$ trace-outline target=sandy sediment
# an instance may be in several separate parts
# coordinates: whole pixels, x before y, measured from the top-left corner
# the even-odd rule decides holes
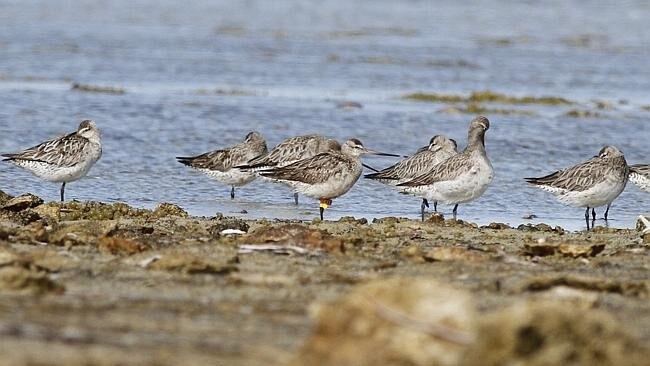
[[[91,202],[46,203],[32,194],[14,198],[0,193],[0,363],[13,364],[223,364],[234,365],[303,364],[494,365],[507,363],[530,364],[642,364],[649,358],[650,336],[650,237],[641,237],[638,231],[597,227],[591,232],[569,232],[542,224],[512,228],[496,222],[485,227],[435,216],[425,223],[401,218],[382,218],[369,223],[364,219],[345,218],[335,222],[271,220],[245,220],[227,217],[191,217],[179,206],[163,203],[153,210],[137,209],[126,205]]]

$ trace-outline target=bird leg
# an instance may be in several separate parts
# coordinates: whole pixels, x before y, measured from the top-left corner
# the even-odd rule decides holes
[[[454,207],[454,208],[452,212],[454,220],[456,220],[457,216],[457,213],[458,205],[457,203]]]
[[[320,200],[320,212],[321,222],[323,219],[323,214],[325,209],[329,208],[332,204],[332,199],[322,198]]]
[[[233,186],[232,185],[230,195],[231,199],[234,199],[235,197],[235,187]]]
[[[298,194],[296,191],[293,195],[294,201],[296,206],[297,205],[299,204],[298,198]]]
[[[606,210],[604,214],[604,220],[607,221],[608,219],[608,214],[611,204],[612,203],[608,204]]]
[[[67,183],[63,182],[60,190],[60,196],[61,202],[65,202],[64,201],[65,184]]]
[[[428,201],[425,199],[423,199],[421,205],[421,218],[423,222],[425,219],[425,207],[428,208],[429,206]]]
[[[437,212],[437,201],[434,201],[434,212]]]
[[[595,222],[596,218],[596,215],[595,208],[592,208],[592,212],[591,210],[592,216],[592,220],[594,220]]]
[[[585,219],[587,227],[587,231],[589,231],[590,228],[589,225],[590,212],[589,207],[587,207],[585,213]]]

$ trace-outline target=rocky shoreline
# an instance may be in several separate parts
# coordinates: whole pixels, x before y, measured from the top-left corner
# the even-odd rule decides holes
[[[411,365],[495,365],[513,361],[528,364],[644,364],[650,357],[650,235],[641,236],[637,230],[596,227],[592,232],[570,232],[543,224],[512,228],[497,222],[484,227],[434,216],[426,222],[390,217],[373,220],[346,218],[336,221],[245,220],[222,216],[192,217],[180,207],[165,202],[153,210],[133,208],[125,204],[89,202],[45,203],[33,194],[13,197],[0,193],[0,360],[9,364],[227,364],[231,365],[292,364],[367,365],[385,363]]]

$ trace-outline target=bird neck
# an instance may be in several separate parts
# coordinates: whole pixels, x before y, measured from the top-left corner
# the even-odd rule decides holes
[[[485,131],[481,129],[474,129],[470,131],[468,137],[468,144],[465,151],[474,151],[485,152],[485,146],[484,141]]]

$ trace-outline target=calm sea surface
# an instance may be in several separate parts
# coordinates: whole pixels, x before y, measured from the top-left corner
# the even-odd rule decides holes
[[[460,207],[458,217],[483,224],[496,221],[513,224],[543,222],[571,229],[581,229],[583,209],[564,207],[547,194],[527,186],[521,178],[539,175],[589,159],[606,143],[623,149],[629,163],[650,162],[650,107],[650,38],[647,25],[650,1],[624,1],[609,5],[587,0],[558,1],[310,1],[15,1],[0,1],[0,152],[11,152],[75,129],[81,119],[94,118],[103,132],[104,155],[85,179],[67,185],[67,197],[80,200],[123,201],[139,207],[152,207],[161,201],[176,203],[195,215],[212,215],[217,212],[254,218],[313,218],[318,214],[317,203],[305,197],[297,208],[285,186],[257,182],[238,190],[238,197],[231,202],[228,188],[175,162],[174,156],[194,154],[237,143],[252,129],[263,133],[270,147],[293,134],[320,133],[341,139],[358,137],[370,148],[409,155],[434,135],[445,134],[465,144],[467,126],[473,115],[450,111],[449,105],[405,100],[401,96],[418,91],[466,95],[475,90],[487,89],[515,96],[559,96],[578,102],[571,106],[483,104],[484,108],[526,110],[529,114],[486,113],[492,123],[485,142],[497,175],[483,198]],[[362,179],[348,194],[336,200],[326,216],[331,219],[346,215],[369,218],[392,215],[418,218],[419,198],[401,195],[380,184]],[[0,166],[0,189],[12,194],[32,192],[48,200],[57,200],[59,188],[7,163]],[[650,208],[650,196],[631,185],[612,206],[610,226],[632,227],[636,216]],[[72,82],[124,88],[125,94],[90,93],[71,90]],[[391,159],[366,158],[368,164],[382,169],[395,161]],[[336,107],[343,100],[362,103],[361,110]],[[565,114],[570,110],[587,111],[591,116],[576,119]],[[539,217],[535,220],[521,219],[531,212]]]

